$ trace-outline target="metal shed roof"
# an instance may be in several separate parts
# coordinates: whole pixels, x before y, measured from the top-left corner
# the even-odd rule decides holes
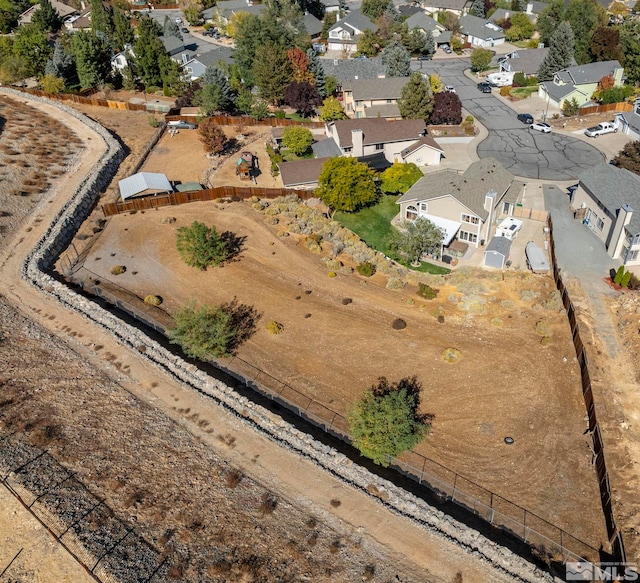
[[[120,194],[123,200],[135,196],[139,195],[148,191],[163,192],[171,192],[173,189],[165,174],[159,173],[141,172],[119,181]]]

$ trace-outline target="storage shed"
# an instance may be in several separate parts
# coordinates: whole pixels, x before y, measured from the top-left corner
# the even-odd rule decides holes
[[[140,172],[129,177],[119,181],[119,189],[122,200],[137,196],[148,194],[157,194],[161,193],[172,192],[174,189],[164,173]]]
[[[484,264],[486,267],[490,267],[500,269],[504,268],[505,264],[509,257],[512,241],[505,237],[497,236],[492,238],[485,250]]]

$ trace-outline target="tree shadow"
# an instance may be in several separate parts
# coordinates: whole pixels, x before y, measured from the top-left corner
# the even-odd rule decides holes
[[[416,420],[426,425],[430,425],[435,418],[435,414],[429,413],[418,413],[421,402],[421,393],[423,388],[422,384],[415,375],[411,377],[405,377],[394,383],[390,383],[386,377],[379,377],[378,383],[372,386],[372,391],[375,397],[383,397],[391,393],[403,390],[414,399],[414,415]]]
[[[256,330],[258,322],[262,316],[254,307],[250,305],[239,303],[235,297],[231,302],[226,303],[220,306],[223,310],[231,315],[231,326],[236,332],[235,336],[228,346],[228,352],[233,355],[240,345],[249,340]]]
[[[230,231],[226,231],[220,234],[220,238],[224,243],[228,254],[225,263],[230,263],[235,261],[239,261],[240,257],[239,256],[243,249],[246,236],[239,236]]]

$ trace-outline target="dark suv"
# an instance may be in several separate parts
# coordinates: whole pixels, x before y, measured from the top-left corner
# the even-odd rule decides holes
[[[535,121],[532,115],[527,113],[521,113],[517,115],[517,119],[523,123],[526,124],[531,124]]]
[[[488,82],[481,82],[477,84],[477,89],[481,91],[483,93],[491,93],[492,87]]]

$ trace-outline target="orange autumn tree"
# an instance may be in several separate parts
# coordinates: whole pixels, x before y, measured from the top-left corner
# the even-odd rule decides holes
[[[309,61],[306,53],[296,46],[295,48],[287,50],[287,56],[291,64],[292,70],[292,81],[302,83],[307,83],[311,85],[315,85],[315,76],[309,69]]]

